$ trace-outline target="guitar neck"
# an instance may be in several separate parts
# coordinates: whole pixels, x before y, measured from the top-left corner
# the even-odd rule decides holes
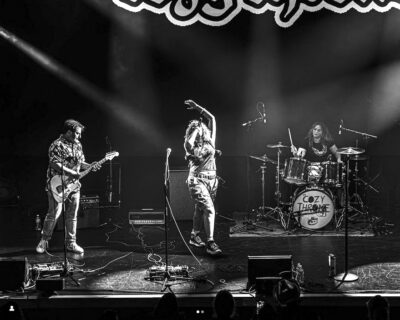
[[[80,179],[81,179],[85,176],[93,169],[94,165],[90,165],[87,169],[80,173]],[[105,156],[104,158],[97,162],[100,166],[101,165],[106,161],[107,161],[107,159]]]

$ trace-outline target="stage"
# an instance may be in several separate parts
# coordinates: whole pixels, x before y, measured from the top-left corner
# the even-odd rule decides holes
[[[317,310],[323,315],[323,319],[332,319],[340,313],[336,307],[350,308],[345,311],[355,319],[365,319],[365,303],[372,295],[379,294],[387,296],[393,308],[392,317],[398,313],[400,292],[400,262],[398,255],[400,239],[396,231],[389,235],[365,233],[365,236],[349,236],[349,271],[359,276],[358,282],[340,283],[328,277],[328,255],[332,253],[337,257],[337,271],[342,273],[344,266],[344,238],[341,230],[324,235],[295,233],[290,236],[256,236],[236,237],[231,233],[237,222],[230,220],[237,214],[217,215],[216,240],[224,253],[219,257],[210,257],[203,249],[190,247],[193,256],[179,235],[181,231],[184,240],[189,240],[191,221],[178,221],[179,233],[173,221],[169,221],[168,244],[168,265],[178,268],[187,267],[188,275],[181,280],[164,282],[149,278],[149,269],[158,265],[161,271],[165,258],[165,233],[162,225],[146,226],[133,226],[126,222],[109,220],[96,228],[78,229],[78,243],[86,249],[83,256],[67,253],[72,278],[65,278],[65,289],[50,293],[36,290],[33,282],[22,292],[3,292],[2,299],[15,299],[32,319],[39,319],[44,309],[49,319],[56,315],[59,320],[78,314],[89,314],[91,319],[97,319],[105,309],[118,309],[122,320],[134,316],[149,317],[155,304],[165,291],[173,291],[178,297],[179,304],[186,314],[199,319],[210,316],[213,297],[220,289],[228,289],[235,295],[239,314],[243,318],[248,318],[256,312],[256,291],[247,291],[248,271],[248,256],[292,255],[293,264],[301,263],[305,271],[305,282],[301,292],[300,305],[304,310]],[[1,244],[0,252],[1,260],[27,260],[33,270],[45,266],[60,266],[63,261],[63,232],[56,231],[50,245],[49,254],[37,254],[35,250],[40,234],[32,228],[32,221],[22,221],[2,209]],[[32,272],[38,278],[58,278],[58,271],[46,273],[42,271],[42,275]],[[274,222],[264,221],[272,228],[280,229]],[[86,311],[81,310],[83,304]]]

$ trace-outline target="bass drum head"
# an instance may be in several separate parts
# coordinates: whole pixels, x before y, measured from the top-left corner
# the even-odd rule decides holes
[[[309,230],[317,230],[326,226],[333,218],[335,209],[331,194],[326,190],[318,188],[307,188],[296,195],[292,208],[292,211],[294,216],[300,225],[302,227]]]

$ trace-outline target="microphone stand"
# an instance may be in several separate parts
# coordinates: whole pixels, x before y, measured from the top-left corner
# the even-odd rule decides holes
[[[378,138],[377,136],[362,132],[347,128],[345,128],[342,124],[341,130],[343,130],[349,132],[350,132],[361,135],[365,138],[372,138],[376,139]]]
[[[252,125],[258,121],[262,121],[265,119],[263,118],[265,117],[261,116],[255,119],[251,120],[250,120],[242,124],[243,127],[247,127],[249,129]]]
[[[112,159],[110,159],[109,167],[108,186],[108,192],[107,199],[110,204],[112,203],[113,197],[113,175]],[[107,138],[106,141],[109,147],[109,152],[113,151],[112,150],[111,142],[110,141],[108,137],[105,138]]]
[[[344,282],[351,282],[356,281],[358,280],[358,276],[352,273],[348,273],[348,209],[349,205],[348,188],[348,179],[349,161],[349,157],[346,156],[345,159],[346,167],[345,180],[344,184],[345,188],[345,239],[345,265],[344,272],[337,275],[333,278],[337,281]]]
[[[164,216],[165,252],[165,267],[162,276],[158,276],[158,271],[155,271],[155,275],[150,275],[146,280],[154,281],[154,280],[158,283],[162,284],[161,292],[163,292],[167,289],[172,293],[171,286],[174,285],[168,282],[173,281],[180,280],[185,281],[193,281],[194,279],[189,277],[187,269],[185,273],[182,268],[181,271],[182,276],[175,275],[171,275],[171,273],[178,273],[174,267],[167,265],[169,264],[168,260],[168,224],[167,222],[170,215],[174,218],[172,212],[169,199],[170,194],[169,183],[169,155],[171,151],[170,149],[167,149],[167,153],[165,165],[164,182],[164,197],[165,201]],[[176,284],[181,284],[179,283],[173,283]],[[159,267],[154,267],[157,269]]]
[[[169,187],[170,187],[169,182],[169,155],[170,151],[168,149],[167,153],[165,165],[164,180],[164,198],[165,202],[164,215],[164,219],[165,241],[165,269],[163,279],[164,277],[163,285],[161,291],[162,292],[164,292],[167,288],[170,289],[170,284],[169,286],[168,282],[171,278],[171,276],[168,269],[168,225],[167,220],[169,216],[169,205],[168,207],[169,201],[170,192]]]
[[[61,183],[62,191],[62,206],[63,228],[64,245],[63,247],[64,261],[63,270],[60,276],[64,278],[68,277],[79,287],[80,285],[78,281],[72,276],[72,272],[68,270],[67,250],[66,239],[66,219],[65,214],[66,210],[65,205],[65,200],[66,202],[64,188],[65,178],[64,163],[65,159],[62,159],[61,166],[61,179],[62,185]]]

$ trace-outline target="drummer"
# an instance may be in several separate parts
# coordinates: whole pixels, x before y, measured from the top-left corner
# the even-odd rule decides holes
[[[331,135],[327,127],[324,123],[320,122],[315,122],[309,130],[304,142],[298,149],[292,145],[291,150],[294,156],[297,156],[305,159],[312,163],[319,162],[330,161],[333,154],[337,161],[341,163],[341,155],[337,152],[337,148]]]

